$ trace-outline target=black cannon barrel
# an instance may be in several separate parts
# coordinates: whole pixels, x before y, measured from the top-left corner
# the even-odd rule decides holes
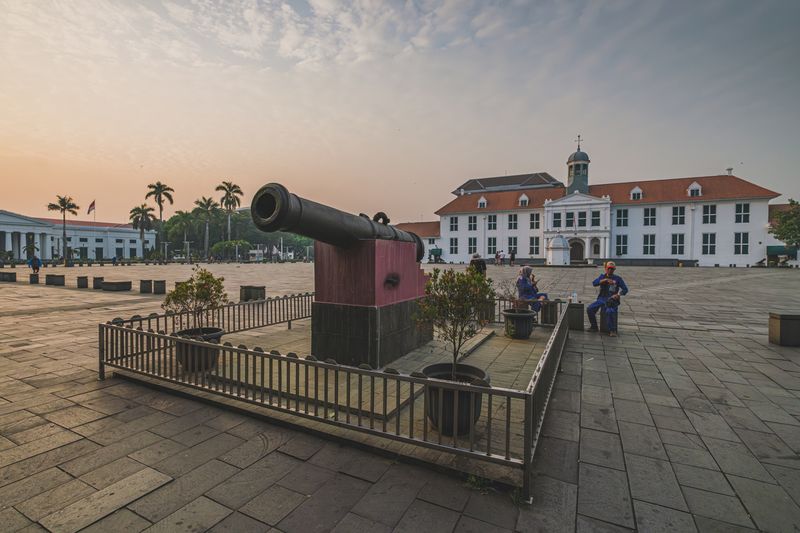
[[[287,231],[336,246],[346,248],[361,240],[380,239],[416,243],[418,263],[424,256],[424,245],[420,237],[413,233],[404,231],[362,215],[357,216],[298,196],[288,191],[283,185],[276,183],[269,183],[258,190],[251,203],[251,215],[255,225],[263,232]]]

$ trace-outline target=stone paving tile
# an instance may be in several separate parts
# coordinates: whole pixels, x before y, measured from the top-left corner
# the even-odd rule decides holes
[[[789,496],[784,490],[777,486],[749,479],[732,476],[727,477],[758,528],[767,531],[800,531],[800,508]]]
[[[396,525],[407,507],[411,504],[422,489],[426,482],[425,476],[417,475],[417,468],[411,469],[403,465],[395,465],[389,468],[379,481],[367,490],[365,495],[360,499],[352,510],[357,514],[392,527]]]
[[[578,486],[542,476],[534,479],[533,504],[520,506],[516,527],[516,531],[524,532],[545,531],[560,532],[573,531],[576,518],[577,498]]]
[[[367,482],[344,475],[338,474],[324,485],[313,495],[292,512],[278,524],[278,529],[287,533],[319,533],[333,529],[348,513],[351,509],[358,514],[364,515],[358,512],[353,506],[362,499],[370,486]],[[401,516],[410,502],[403,506],[400,512]]]
[[[292,457],[277,452],[273,452],[224,481],[205,494],[211,498],[233,509],[238,509],[256,495],[265,490],[288,473],[304,464]]]
[[[518,518],[517,516],[518,510],[512,501],[508,494],[490,492],[486,494],[473,493],[470,497],[464,510],[464,514],[482,521],[502,527],[507,528],[514,528]]]
[[[153,465],[152,467],[173,477],[181,476],[210,460],[222,455],[241,444],[243,440],[229,434],[223,433],[196,445],[185,449]]]
[[[653,427],[644,425],[621,421],[619,425],[623,449],[627,453],[642,455],[659,459],[668,459],[661,441],[658,431]]]
[[[307,495],[299,493],[279,485],[273,485],[240,508],[241,512],[269,525],[276,525],[299,505],[308,499]]]
[[[453,511],[422,500],[415,500],[405,513],[393,531],[399,533],[415,533],[427,529],[434,531],[452,531],[460,517],[459,513]]]
[[[627,477],[625,473],[617,470],[586,464],[580,464],[580,480],[578,494],[578,513],[629,528],[633,528],[634,524],[631,500]]]
[[[47,491],[16,505],[15,507],[33,521],[37,521],[46,516],[57,511],[82,498],[96,492],[94,488],[80,480],[74,479],[57,487]]]
[[[586,516],[578,515],[576,525],[576,533],[628,533],[634,530],[627,528],[600,521]]]
[[[625,458],[631,495],[635,499],[683,511],[688,511],[677,480],[669,462],[625,453]]]
[[[512,533],[511,529],[502,528],[467,516],[461,516],[453,531],[456,533]]]
[[[534,473],[544,475],[570,483],[577,483],[578,475],[578,464],[579,446],[576,442],[546,437],[542,437],[539,442],[537,447],[535,461],[536,466]]]
[[[660,532],[664,533],[679,532],[684,532],[688,533],[697,531],[691,514],[670,508],[636,500],[634,502],[634,508],[636,516],[637,530],[643,532]]]
[[[470,496],[470,491],[465,484],[453,484],[452,479],[444,476],[430,476],[421,490],[418,494],[416,498],[459,512],[463,511]]]
[[[750,520],[746,511],[742,506],[738,498],[705,491],[688,487],[684,487],[683,492],[692,514],[703,516],[736,525],[753,528],[754,526]]]
[[[80,477],[82,481],[90,485],[96,489],[101,489],[132,474],[144,469],[146,465],[133,460],[127,457],[123,457],[97,469],[89,472]]]
[[[384,525],[362,517],[353,513],[348,513],[335,527],[332,531],[334,533],[390,533],[392,529]]]
[[[186,531],[204,531],[209,529],[222,520],[233,511],[205,497],[201,497],[184,506],[147,529],[145,531],[149,532]]]
[[[212,533],[265,533],[271,529],[270,525],[265,524],[238,512],[234,512],[218,523],[209,530]]]
[[[148,468],[79,500],[40,520],[41,525],[54,532],[74,532],[93,523],[171,480],[169,476]]]
[[[609,433],[587,429],[581,430],[580,453],[580,461],[586,463],[591,463],[596,465],[609,467],[621,470],[625,470],[622,448],[619,435],[613,433]]]
[[[673,462],[672,467],[678,481],[681,485],[732,496],[735,495],[726,478],[721,472]]]
[[[126,508],[122,508],[89,526],[81,530],[81,533],[101,533],[116,532],[137,533],[146,529],[152,524],[148,521],[132,512]]]

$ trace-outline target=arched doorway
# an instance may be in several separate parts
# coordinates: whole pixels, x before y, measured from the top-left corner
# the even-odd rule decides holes
[[[591,257],[596,258],[601,258],[601,249],[600,240],[597,238],[591,238]]]
[[[569,242],[570,248],[570,258],[571,262],[583,261],[585,257],[584,248],[584,244],[582,240],[576,239]]]

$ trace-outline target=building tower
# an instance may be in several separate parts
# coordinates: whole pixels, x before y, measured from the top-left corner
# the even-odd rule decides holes
[[[577,192],[588,194],[588,165],[590,161],[588,154],[582,151],[580,145],[582,136],[578,135],[577,141],[577,150],[569,156],[567,163],[568,169],[568,182],[567,193],[570,194]]]

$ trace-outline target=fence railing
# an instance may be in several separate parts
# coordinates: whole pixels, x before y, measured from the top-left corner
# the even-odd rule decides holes
[[[198,313],[185,312],[177,313],[168,312],[161,314],[153,313],[146,316],[135,315],[129,319],[115,318],[112,323],[125,327],[140,328],[169,334],[186,329],[198,327],[218,327],[230,333],[284,323],[290,323],[296,320],[310,318],[314,293],[304,293],[238,303],[233,303]]]
[[[101,380],[107,366],[246,402],[295,416],[392,440],[464,456],[522,470],[523,497],[530,499],[532,460],[549,398],[568,334],[565,304],[534,373],[526,391],[428,378],[420,373],[402,374],[390,368],[379,369],[341,365],[332,360],[320,361],[312,356],[303,357],[255,348],[203,342],[177,335],[180,319],[173,315],[161,315],[99,324],[99,366]],[[264,305],[275,305],[266,312],[284,313],[272,317],[253,313],[266,325],[301,317],[304,312],[286,314],[280,304],[266,304],[266,300],[241,305],[231,316],[247,317]],[[237,320],[224,313],[217,322],[238,326]],[[153,330],[149,324],[167,325],[172,332]],[[305,295],[294,299],[297,309],[303,309]],[[451,415],[463,411],[464,418]]]

